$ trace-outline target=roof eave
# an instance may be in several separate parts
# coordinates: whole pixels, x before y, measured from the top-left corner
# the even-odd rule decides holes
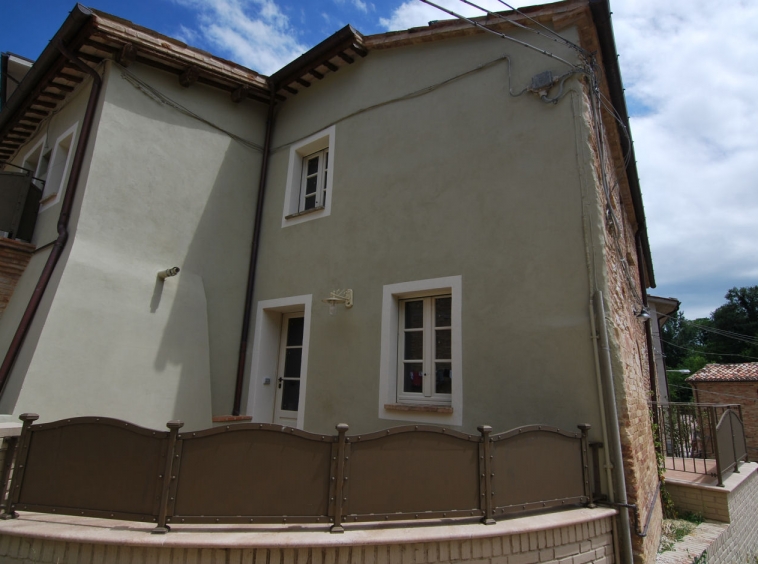
[[[648,287],[655,288],[656,286],[642,198],[627,108],[625,99],[613,29],[609,0],[589,0],[589,5],[595,24],[603,58],[605,74],[613,106],[627,130],[628,136],[620,131],[619,136],[623,152],[630,155],[626,167],[626,173],[642,246],[644,263]]]

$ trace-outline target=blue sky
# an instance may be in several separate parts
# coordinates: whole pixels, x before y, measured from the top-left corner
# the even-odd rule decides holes
[[[703,317],[722,304],[730,287],[758,285],[758,117],[755,98],[758,87],[758,44],[753,29],[758,21],[758,2],[723,0],[716,5],[704,0],[611,0],[615,33],[629,109],[658,287],[649,293],[680,299],[687,318]],[[262,72],[270,74],[347,23],[366,34],[411,27],[448,16],[416,0],[91,0],[91,6],[153,29]],[[75,4],[67,0],[0,0],[0,49],[31,58],[38,56]],[[455,0],[438,2],[469,16],[478,12]],[[498,0],[482,0],[478,3],[492,10],[505,9]],[[537,3],[520,1],[517,6]]]

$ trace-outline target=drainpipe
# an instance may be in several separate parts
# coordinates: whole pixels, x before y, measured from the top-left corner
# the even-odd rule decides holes
[[[601,375],[604,381],[605,406],[607,410],[607,420],[609,424],[609,449],[612,462],[616,496],[615,504],[628,504],[625,480],[622,453],[614,380],[602,292],[597,291],[594,296],[594,310],[597,314],[598,334],[599,338]],[[619,539],[621,546],[621,559],[624,564],[633,564],[633,555],[630,523],[628,511],[622,510],[619,514],[619,520],[621,524],[619,528]]]
[[[266,124],[266,128],[258,190],[254,226],[245,301],[236,379],[234,401],[232,415],[236,416],[240,415],[242,390],[244,379],[245,367],[248,347],[249,329],[253,299],[254,287],[261,228],[261,223],[270,150],[270,145],[274,119],[275,92],[273,84],[270,84],[270,99]]]
[[[11,343],[0,369],[0,398],[8,382],[11,370],[17,358],[55,268],[63,252],[69,237],[68,225],[87,146],[102,85],[102,79],[98,73],[74,55],[60,40],[56,47],[63,55],[83,71],[91,76],[93,81],[78,143],[76,149],[57,226],[58,236],[56,240]]]

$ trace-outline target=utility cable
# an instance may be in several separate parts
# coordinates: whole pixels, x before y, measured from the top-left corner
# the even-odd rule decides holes
[[[717,353],[701,351],[694,349],[675,344],[661,338],[661,342],[666,343],[666,344],[686,351],[704,355],[721,357],[728,356],[732,356],[750,359],[758,361],[758,357],[754,357],[740,354],[732,353]]]
[[[123,67],[119,65],[122,77],[133,86],[147,96],[157,102],[165,105],[189,117],[205,124],[235,140],[241,144],[249,148],[259,152],[263,152],[263,146],[243,138],[198,115],[167,96],[149,84],[138,78]]]
[[[727,397],[731,397],[745,400],[753,402],[758,401],[756,398],[752,398],[745,396],[731,394],[724,392],[716,392],[709,390],[699,390],[700,393],[704,393],[717,395]],[[669,383],[669,387],[692,391],[692,387],[678,385]],[[702,383],[708,383],[707,381]]]
[[[742,334],[736,332],[724,330],[696,323],[690,320],[686,320],[690,325],[704,331],[713,333],[725,337],[751,344],[758,344],[758,337]],[[671,319],[675,317],[667,314],[659,313],[658,315]]]
[[[507,40],[514,42],[520,45],[538,52],[544,55],[557,60],[567,65],[572,68],[578,68],[576,65],[552,53],[523,41],[504,34],[491,29],[453,11],[436,4],[430,0],[419,0],[422,2],[434,7],[483,30]]]
[[[511,60],[509,55],[502,55],[502,56],[456,75],[442,81],[398,97],[362,108],[333,121],[317,130],[320,131],[356,116],[385,106],[399,102],[416,98],[425,95],[477,72],[484,70],[494,65],[503,61],[507,61],[508,75],[508,89],[510,96],[517,97],[527,92],[528,88],[524,88],[520,92],[516,93],[512,92],[511,79]],[[297,139],[284,143],[272,148],[272,152],[278,151],[314,134],[316,132],[311,132]]]

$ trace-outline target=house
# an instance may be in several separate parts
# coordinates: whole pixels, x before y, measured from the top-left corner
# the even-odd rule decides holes
[[[414,29],[364,36],[348,25],[269,77],[111,15],[77,6],[0,111],[0,156],[4,164],[0,190],[13,191],[17,208],[40,210],[30,218],[18,212],[0,226],[16,242],[5,244],[20,265],[5,285],[9,301],[0,321],[0,409],[4,413],[38,412],[47,421],[82,415],[107,415],[158,429],[169,419],[182,419],[189,430],[232,421],[275,423],[325,434],[343,421],[359,434],[408,423],[435,424],[470,433],[485,422],[500,431],[535,422],[568,430],[587,422],[601,457],[595,477],[609,501],[635,504],[651,532],[644,538],[634,535],[627,510],[619,511],[619,547],[624,562],[649,560],[656,551],[661,510],[648,400],[659,391],[649,323],[638,316],[649,307],[646,289],[655,285],[644,214],[607,0],[572,0],[464,21],[447,19]]]
[[[709,364],[686,379],[693,389],[696,403],[737,404],[741,405],[741,416],[744,426],[749,460],[754,461],[758,460],[758,362],[733,364]]]

